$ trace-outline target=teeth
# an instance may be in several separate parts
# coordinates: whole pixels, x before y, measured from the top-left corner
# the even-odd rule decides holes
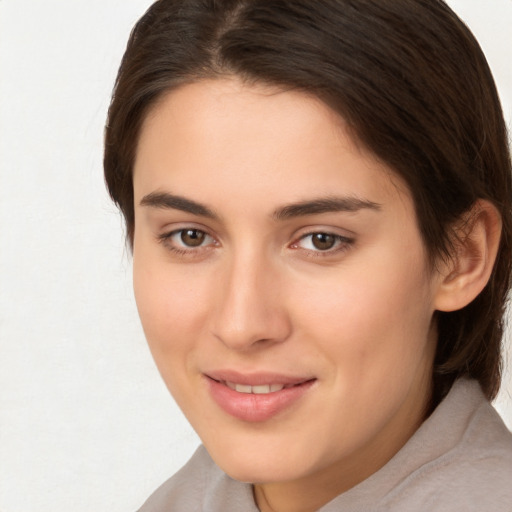
[[[249,385],[247,385],[235,384],[235,389],[237,392],[250,394],[251,392],[252,394],[252,387]]]
[[[231,382],[225,382],[226,386],[231,389],[241,393],[252,394],[267,394],[279,391],[286,387],[282,384],[262,385],[258,385],[254,386],[239,384]]]
[[[270,393],[270,385],[262,385],[258,386],[253,386],[252,389],[252,393],[257,394],[266,394]]]

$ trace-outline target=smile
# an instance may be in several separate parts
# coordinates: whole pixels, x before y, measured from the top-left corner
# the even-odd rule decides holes
[[[244,384],[240,384],[231,382],[224,382],[225,385],[232,390],[240,393],[253,394],[267,394],[276,392],[280,391],[286,387],[292,387],[292,385],[287,386],[282,384],[258,385],[253,386]]]
[[[218,375],[205,375],[210,396],[220,409],[234,418],[247,422],[262,422],[267,421],[299,404],[315,385],[318,379],[290,378],[266,375],[250,376],[238,374],[227,378],[223,374],[221,379]]]

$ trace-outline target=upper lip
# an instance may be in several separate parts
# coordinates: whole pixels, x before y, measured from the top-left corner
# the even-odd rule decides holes
[[[276,384],[287,385],[297,385],[314,379],[314,377],[308,376],[295,376],[287,375],[275,372],[269,372],[265,371],[261,372],[246,372],[242,373],[239,371],[228,369],[222,369],[205,372],[205,375],[210,378],[219,382],[230,382],[245,385],[256,386]]]

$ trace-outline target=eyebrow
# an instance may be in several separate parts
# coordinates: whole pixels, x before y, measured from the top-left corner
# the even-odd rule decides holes
[[[355,197],[328,197],[304,201],[288,205],[278,209],[273,213],[273,218],[277,220],[287,220],[296,217],[335,212],[356,212],[365,209],[376,211],[381,210],[381,205],[377,203]]]
[[[286,220],[297,217],[334,212],[356,212],[363,209],[378,211],[381,209],[381,205],[377,203],[355,197],[323,197],[299,202],[286,205],[274,211],[272,216],[275,220],[280,221]],[[163,209],[174,209],[211,219],[218,220],[219,216],[207,206],[182,196],[176,195],[166,192],[153,192],[143,197],[139,204],[142,206]]]
[[[139,205],[161,209],[174,209],[211,219],[218,219],[218,216],[208,207],[202,204],[184,197],[164,192],[153,192],[143,197]]]

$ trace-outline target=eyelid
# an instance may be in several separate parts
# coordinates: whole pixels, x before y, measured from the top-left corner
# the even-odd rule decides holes
[[[169,251],[182,256],[189,256],[191,257],[198,256],[221,245],[217,236],[213,235],[209,229],[204,226],[193,223],[181,223],[177,225],[168,226],[168,230],[156,235],[157,241],[163,245]],[[319,257],[328,257],[347,250],[354,244],[355,240],[354,236],[339,233],[337,229],[331,227],[327,228],[320,226],[315,226],[301,229],[294,237],[293,240],[288,246],[290,249],[300,251],[310,256]],[[332,248],[324,249],[303,247],[301,242],[317,234],[320,234],[332,236],[335,240],[335,244]],[[201,245],[195,246],[191,246],[173,241],[173,237],[177,236],[188,230],[198,231],[205,234],[205,241]]]
[[[220,244],[217,239],[207,228],[191,223],[183,224],[169,229],[156,236],[157,241],[163,245],[170,251],[176,254],[184,256],[194,256],[209,250]],[[189,246],[173,243],[172,238],[188,230],[198,231],[204,234],[213,241],[197,246]]]
[[[294,250],[299,250],[304,251],[312,255],[322,257],[328,257],[348,249],[355,241],[355,237],[341,234],[333,229],[319,227],[310,229],[296,236],[294,240],[289,247]],[[314,248],[306,248],[299,245],[301,241],[302,241],[317,234],[320,234],[332,236],[336,241],[335,245],[331,248],[323,250]]]

